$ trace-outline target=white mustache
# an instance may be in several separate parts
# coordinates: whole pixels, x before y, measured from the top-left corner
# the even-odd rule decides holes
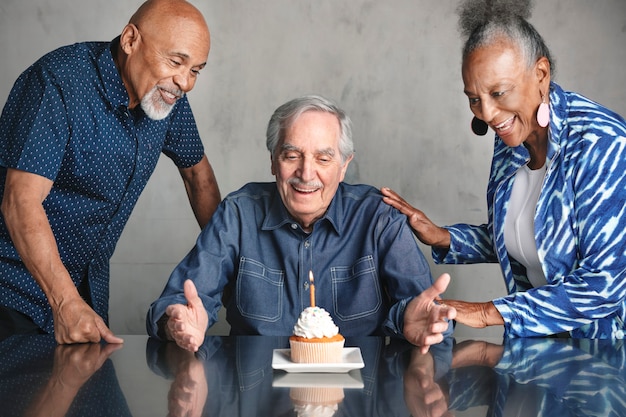
[[[291,178],[288,180],[288,184],[301,187],[304,188],[312,188],[310,189],[317,188],[322,188],[323,184],[319,182],[304,182],[297,178]]]

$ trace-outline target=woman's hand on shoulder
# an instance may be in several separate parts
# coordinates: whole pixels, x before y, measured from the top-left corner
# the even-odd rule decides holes
[[[421,211],[407,203],[399,194],[387,187],[382,187],[381,191],[383,195],[383,201],[388,204],[397,209],[402,213],[407,216],[410,225],[418,239],[424,244],[440,248],[449,248],[450,244],[450,235],[447,229],[440,227],[435,224]]]

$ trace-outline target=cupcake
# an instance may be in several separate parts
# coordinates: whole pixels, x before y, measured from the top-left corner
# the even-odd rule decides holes
[[[345,339],[339,332],[338,328],[334,323],[329,313],[322,308],[314,306],[309,307],[302,311],[294,327],[293,334],[289,339],[291,351],[291,361],[298,363],[338,363],[342,361],[342,355]]]

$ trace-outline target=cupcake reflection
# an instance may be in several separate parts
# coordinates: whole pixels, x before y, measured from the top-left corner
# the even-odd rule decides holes
[[[339,404],[344,400],[344,389],[340,387],[294,387],[290,389],[290,397],[294,405],[294,410],[298,417],[332,417],[338,409]]]

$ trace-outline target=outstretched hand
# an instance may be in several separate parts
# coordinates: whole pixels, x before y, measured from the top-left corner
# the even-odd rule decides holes
[[[448,230],[438,226],[431,221],[423,212],[412,206],[407,202],[398,194],[394,191],[384,186],[381,190],[383,197],[383,201],[388,204],[397,209],[402,213],[407,216],[410,225],[418,239],[426,245],[444,248],[449,248],[450,244],[450,236]]]
[[[189,351],[196,352],[203,343],[208,325],[208,315],[202,301],[198,295],[196,287],[191,280],[186,280],[184,284],[184,294],[188,305],[178,304],[171,305],[167,307],[166,312],[168,319],[166,326],[166,330],[168,337],[175,341],[181,347]]]
[[[443,333],[449,328],[449,320],[455,319],[457,311],[452,307],[441,304],[437,304],[435,301],[440,300],[440,295],[446,290],[451,278],[449,274],[443,274],[433,283],[434,284],[412,300],[406,307],[404,317],[404,335],[407,340],[417,346],[421,346],[421,352],[424,353],[428,352],[430,346],[441,342],[444,338]]]

